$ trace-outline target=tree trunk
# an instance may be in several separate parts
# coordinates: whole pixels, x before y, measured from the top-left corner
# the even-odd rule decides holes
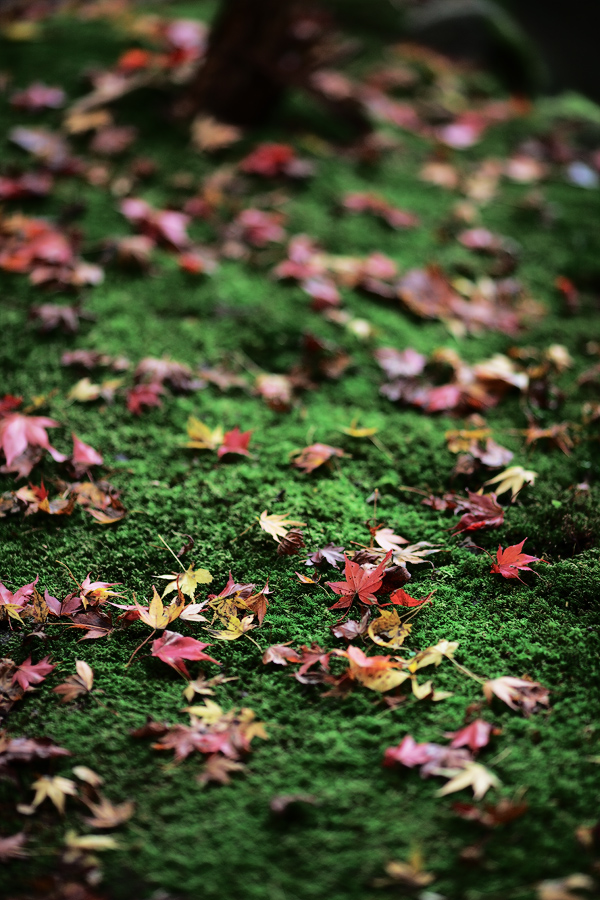
[[[186,96],[179,101],[177,112],[182,116],[202,108],[222,121],[242,126],[253,126],[265,121],[277,103],[287,82],[294,79],[294,70],[302,67],[302,35],[295,36],[293,26],[297,0],[225,0],[212,30],[206,60]]]

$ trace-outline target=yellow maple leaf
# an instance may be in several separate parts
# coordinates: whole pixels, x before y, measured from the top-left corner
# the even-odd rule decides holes
[[[371,638],[376,644],[393,649],[399,648],[411,631],[412,625],[409,623],[403,623],[396,610],[388,611],[383,610],[377,619],[375,619],[369,624],[368,633]]]
[[[215,450],[223,443],[224,437],[224,431],[222,427],[218,426],[212,430],[205,424],[193,415],[189,417],[187,425],[187,432],[190,439],[186,446],[193,449],[202,449]]]
[[[409,671],[413,673],[419,669],[429,665],[439,666],[444,657],[452,659],[455,651],[459,647],[458,642],[451,642],[443,639],[434,646],[427,648],[416,655],[410,662],[409,667]]]
[[[254,617],[253,613],[240,620],[236,615],[232,616],[228,619],[226,628],[221,630],[213,629],[207,629],[212,636],[217,639],[230,641],[235,640],[257,627],[252,621]]]
[[[223,709],[215,702],[207,698],[204,702],[204,706],[200,705],[194,705],[186,707],[182,710],[197,718],[201,718],[205,724],[210,725],[219,721],[223,716]]]
[[[463,789],[469,787],[473,789],[474,800],[478,800],[482,798],[491,787],[498,788],[501,784],[500,779],[484,766],[475,762],[467,762],[463,768],[459,770],[447,770],[453,775],[450,779],[441,789],[437,791],[437,796],[443,796]]]
[[[136,600],[134,601],[141,620],[155,630],[161,630],[167,627],[173,620],[179,616],[184,606],[184,599],[183,594],[179,592],[178,599],[165,608],[159,595],[154,586],[153,589],[153,596],[148,607],[144,607],[139,605]]]
[[[181,592],[192,600],[194,599],[195,591],[196,587],[200,584],[208,584],[212,582],[213,577],[209,571],[201,568],[194,570],[191,564],[183,573],[173,573],[155,576],[158,578],[169,581],[163,592],[162,599],[168,594],[177,590],[178,584]]]
[[[274,514],[268,515],[266,509],[260,514],[259,523],[261,529],[271,536],[275,541],[279,543],[281,538],[285,537],[291,527],[304,526],[304,522],[293,520],[287,518],[288,514]]]
[[[21,813],[30,814],[46,799],[50,800],[62,816],[64,812],[66,796],[77,796],[77,785],[71,780],[61,776],[42,776],[34,782],[32,786],[35,791],[35,796],[30,806],[21,805],[17,808]]]
[[[518,494],[525,484],[534,485],[538,473],[530,470],[527,470],[520,466],[513,466],[508,468],[485,483],[487,485],[497,484],[495,491],[496,495],[498,496],[510,490],[512,498]]]

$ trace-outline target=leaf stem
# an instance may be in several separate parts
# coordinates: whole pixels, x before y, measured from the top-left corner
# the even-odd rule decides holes
[[[125,669],[129,668],[135,656],[138,652],[156,633],[156,629],[151,632],[151,633],[133,652],[125,666]]]

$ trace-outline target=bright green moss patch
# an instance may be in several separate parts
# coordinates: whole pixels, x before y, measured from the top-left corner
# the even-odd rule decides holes
[[[539,472],[535,488],[526,488],[499,530],[475,536],[489,551],[529,538],[525,549],[547,560],[523,586],[490,575],[488,557],[474,554],[449,535],[452,517],[425,507],[404,486],[442,493],[466,483],[451,476],[456,457],[447,450],[443,433],[458,422],[395,407],[378,394],[380,376],[372,347],[453,348],[470,363],[519,346],[566,345],[575,366],[557,379],[566,399],[561,409],[540,412],[542,424],[581,420],[581,403],[594,396],[576,387],[577,376],[591,364],[585,345],[597,335],[593,291],[583,296],[580,315],[568,316],[552,284],[557,274],[582,275],[592,286],[600,272],[599,191],[583,191],[555,178],[542,188],[555,218],[543,227],[524,201],[531,187],[503,184],[496,200],[483,207],[482,222],[522,246],[518,275],[549,313],[518,340],[497,332],[456,341],[440,323],[418,321],[387,304],[345,289],[344,306],[376,328],[375,341],[364,343],[315,313],[301,289],[266,277],[279,252],[268,250],[263,268],[225,260],[212,279],[191,279],[162,251],[146,276],[107,267],[106,281],[85,295],[85,308],[97,317],[75,336],[41,336],[27,320],[28,308],[43,296],[21,276],[2,275],[2,393],[51,396],[47,411],[66,427],[53,432],[55,446],[67,452],[71,429],[104,454],[106,476],[121,491],[129,515],[117,526],[102,529],[81,511],[57,519],[7,517],[0,524],[0,580],[14,589],[40,575],[40,585],[61,598],[71,587],[61,561],[77,575],[118,582],[147,600],[153,579],[173,564],[157,535],[179,548],[185,533],[197,541],[190,559],[210,570],[220,591],[231,569],[237,580],[275,589],[263,628],[253,633],[262,648],[282,641],[338,646],[328,627],[337,619],[321,590],[301,587],[294,574],[302,560],[277,557],[274,544],[257,527],[238,537],[264,508],[304,520],[307,547],[367,541],[368,495],[380,488],[379,518],[411,541],[428,540],[443,545],[432,566],[412,567],[411,593],[420,596],[436,588],[434,603],[417,617],[406,649],[421,649],[443,638],[460,642],[456,659],[483,678],[527,674],[551,689],[551,708],[526,719],[499,704],[481,714],[503,730],[481,757],[503,781],[497,796],[524,795],[530,807],[524,817],[487,835],[480,864],[461,862],[460,851],[482,839],[482,831],[452,813],[453,798],[434,798],[441,781],[381,767],[384,749],[410,732],[419,741],[438,741],[463,724],[465,707],[482,700],[480,688],[446,662],[434,672],[435,686],[454,694],[439,704],[408,700],[390,712],[375,694],[359,687],[345,700],[322,697],[322,689],[299,685],[284,669],[262,665],[257,647],[244,639],[211,647],[233,681],[214,689],[222,706],[247,705],[267,724],[269,742],[255,741],[245,776],[203,789],[195,782],[200,762],[192,757],[179,767],[128,734],[147,718],[184,723],[182,679],[143,651],[130,669],[124,665],[148,631],[139,623],[107,640],[77,643],[78,633],[56,623],[48,626],[49,643],[22,643],[22,632],[0,625],[0,655],[17,659],[52,653],[58,671],[11,712],[7,724],[11,735],[47,735],[74,754],[53,769],[68,776],[71,764],[87,765],[103,775],[108,798],[136,800],[136,815],[119,830],[122,849],[103,856],[104,886],[109,898],[254,898],[262,900],[356,900],[384,895],[371,886],[387,861],[420,849],[441,895],[462,900],[530,900],[534,881],[588,870],[590,859],[575,840],[575,827],[597,819],[600,683],[597,439],[587,434],[569,457],[542,444],[525,451],[520,430],[528,425],[518,399],[509,397],[486,417],[497,441],[515,451],[515,462]],[[423,140],[403,133],[401,147],[369,169],[337,154],[317,159],[317,175],[304,186],[286,186],[289,234],[306,231],[331,252],[362,256],[379,249],[405,269],[437,262],[449,272],[485,274],[487,263],[443,235],[456,196],[420,181],[417,174],[431,147]],[[139,359],[166,354],[189,365],[240,362],[283,373],[298,361],[304,331],[346,348],[354,361],[341,381],[325,382],[288,414],[273,413],[260,398],[209,387],[193,395],[165,396],[163,407],[133,418],[120,398],[112,405],[70,403],[66,394],[80,375],[59,365],[65,349],[84,348]],[[111,64],[129,42],[101,24],[48,23],[39,42],[1,47],[18,88],[41,78],[77,96],[83,67]],[[158,206],[183,197],[171,175],[189,171],[197,183],[214,165],[190,148],[183,128],[165,125],[154,93],[118,105],[118,119],[141,128],[136,150],[155,161],[158,172],[141,193]],[[48,200],[21,207],[25,213],[54,216],[74,201],[86,204],[80,220],[84,255],[92,255],[101,239],[131,232],[110,192],[64,178]],[[49,864],[68,827],[83,829],[77,805],[69,801],[64,822],[45,806],[30,821],[32,859],[2,867],[0,889],[14,897]],[[213,427],[253,429],[252,458],[226,461],[184,449],[186,420],[193,413]],[[421,217],[420,228],[397,233],[364,216],[342,216],[339,197],[350,190],[375,190]],[[505,156],[537,126],[535,117],[497,127],[476,147],[455,158],[464,171],[486,156]],[[89,698],[63,706],[50,689],[72,672],[79,657],[92,665],[105,709]],[[289,467],[289,453],[315,440],[331,443],[352,455],[307,477]],[[1,834],[24,827],[13,806],[30,800],[28,770],[22,786],[0,781]],[[276,793],[312,793],[318,802],[281,819],[269,811]],[[339,430],[354,418],[378,428],[385,451],[346,436]],[[294,99],[280,116],[303,123],[302,133],[320,128],[308,104]],[[0,104],[2,130],[23,122],[2,97]],[[32,475],[48,482],[57,469],[46,458]],[[286,140],[289,134],[276,124],[261,137]],[[23,160],[5,141],[2,150],[6,164]],[[203,638],[200,626],[180,624],[181,632]],[[203,224],[190,229],[199,240],[212,237]],[[34,120],[55,126],[59,118],[50,113]],[[223,158],[235,162],[243,150],[231,149]],[[2,476],[0,490],[11,490],[14,481]]]

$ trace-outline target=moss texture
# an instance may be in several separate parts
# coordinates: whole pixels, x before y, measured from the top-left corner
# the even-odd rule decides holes
[[[212,649],[234,681],[215,689],[222,706],[248,705],[268,724],[269,742],[256,742],[246,774],[226,786],[199,787],[194,778],[200,764],[192,757],[178,768],[128,733],[147,717],[184,722],[181,678],[157,660],[143,656],[127,670],[123,665],[147,631],[139,624],[109,640],[77,643],[78,634],[58,625],[48,627],[58,676],[71,674],[78,657],[91,663],[108,710],[87,699],[64,707],[51,692],[56,676],[12,711],[8,723],[10,734],[47,735],[74,755],[53,770],[67,775],[72,764],[86,764],[102,774],[111,800],[135,799],[137,813],[121,830],[123,849],[103,857],[104,887],[109,897],[240,897],[259,900],[355,900],[382,895],[370,885],[389,859],[405,859],[416,846],[436,879],[433,889],[450,898],[532,898],[534,881],[586,870],[590,863],[573,830],[597,817],[599,732],[599,665],[597,441],[583,440],[568,458],[555,449],[525,450],[516,430],[527,425],[517,399],[508,399],[487,417],[497,439],[540,476],[508,512],[504,528],[477,538],[489,550],[529,537],[527,549],[552,563],[523,586],[490,576],[487,557],[473,555],[448,536],[449,518],[424,507],[402,485],[442,492],[449,489],[455,457],[447,451],[443,433],[457,421],[396,408],[378,395],[379,375],[370,344],[361,343],[312,311],[300,289],[267,279],[266,270],[226,261],[210,281],[187,278],[167,254],[160,254],[152,275],[136,277],[108,268],[105,283],[86,294],[85,306],[98,317],[75,337],[40,336],[27,321],[28,307],[41,297],[21,276],[2,276],[2,391],[32,397],[53,392],[47,411],[66,427],[54,431],[54,444],[66,451],[71,429],[103,453],[111,481],[121,490],[130,515],[112,530],[97,526],[80,511],[60,520],[1,521],[0,581],[18,587],[39,573],[41,585],[60,597],[70,588],[62,561],[77,575],[119,582],[146,599],[155,574],[172,568],[158,535],[179,546],[179,531],[195,536],[194,561],[212,571],[219,590],[231,569],[238,580],[262,584],[267,577],[276,592],[258,640],[262,647],[281,641],[334,643],[328,628],[335,620],[322,592],[302,589],[293,572],[302,565],[276,556],[273,543],[256,529],[234,540],[264,508],[307,521],[307,546],[365,540],[369,493],[380,488],[380,518],[411,541],[428,540],[444,544],[435,565],[414,568],[414,594],[437,589],[433,606],[417,618],[409,646],[421,649],[443,637],[460,642],[459,661],[484,677],[528,674],[551,689],[551,709],[527,719],[499,705],[482,713],[503,729],[484,756],[504,784],[495,797],[524,792],[530,808],[523,818],[490,834],[479,866],[465,865],[458,854],[481,837],[478,827],[455,817],[451,798],[434,798],[440,782],[381,768],[383,750],[410,732],[419,741],[435,741],[462,725],[465,706],[480,699],[480,689],[448,664],[436,670],[435,685],[454,694],[439,705],[409,701],[388,711],[375,694],[358,688],[345,700],[328,699],[260,661],[260,650],[244,639]],[[543,347],[560,340],[574,357],[575,367],[560,378],[568,397],[562,410],[544,414],[548,423],[579,419],[583,396],[575,377],[589,364],[584,350],[595,326],[590,298],[578,316],[567,317],[552,285],[557,273],[597,277],[600,271],[599,195],[552,179],[543,190],[557,212],[553,226],[543,227],[521,205],[528,188],[508,184],[483,211],[484,225],[522,244],[521,278],[548,309],[548,316],[517,341],[497,332],[456,341],[440,323],[422,323],[350,290],[344,293],[346,307],[378,329],[375,345],[455,348],[470,362],[519,344]],[[308,232],[332,252],[359,255],[380,249],[405,269],[436,261],[449,271],[484,271],[485,263],[439,233],[456,197],[416,178],[430,148],[424,140],[405,134],[400,148],[369,169],[335,155],[319,158],[317,176],[305,187],[289,187],[289,233]],[[207,389],[194,395],[166,397],[163,408],[132,418],[120,398],[113,406],[70,404],[65,397],[78,375],[59,366],[62,351],[80,346],[131,358],[167,355],[186,363],[226,361],[240,351],[267,372],[285,371],[298,359],[301,334],[307,330],[347,348],[355,364],[341,381],[326,383],[289,414],[272,413],[259,398]],[[3,64],[19,87],[39,78],[77,95],[84,66],[110,64],[129,42],[102,24],[47,23],[40,41],[3,45]],[[140,127],[139,147],[159,168],[143,195],[159,207],[182,196],[169,179],[175,170],[191,172],[197,182],[214,164],[189,148],[184,131],[161,120],[154,94],[121,102],[117,117]],[[49,199],[22,209],[50,216],[76,200],[87,205],[80,223],[87,245],[129,230],[109,192],[64,178]],[[0,871],[0,891],[16,895],[30,876],[50,865],[45,852],[61,843],[66,827],[83,827],[74,803],[63,820],[45,808],[31,822],[33,858]],[[213,425],[254,429],[252,458],[217,464],[214,457],[181,449],[190,412]],[[339,216],[336,205],[344,191],[373,189],[421,216],[420,228],[397,234],[366,217]],[[487,156],[506,156],[536,125],[535,116],[492,129],[479,146],[456,157],[462,169]],[[314,439],[343,447],[353,456],[307,477],[289,468],[288,453]],[[297,97],[281,112],[281,122],[258,137],[287,138],[284,121],[300,133],[331,127]],[[29,800],[28,781],[20,787],[0,782],[2,833],[23,827],[13,802]],[[268,810],[273,794],[313,793],[320,803],[281,821]],[[355,442],[338,431],[354,417],[377,427],[393,462],[370,443]],[[0,625],[1,654],[22,661],[30,651],[18,633]],[[0,99],[1,129],[23,121]],[[574,502],[572,486],[586,480],[591,486],[586,499]],[[1,153],[6,163],[21,159],[5,142]],[[54,464],[45,459],[38,472],[50,478]],[[53,125],[56,113],[34,119]],[[197,625],[179,628],[200,637]],[[224,154],[236,161],[244,147]]]

